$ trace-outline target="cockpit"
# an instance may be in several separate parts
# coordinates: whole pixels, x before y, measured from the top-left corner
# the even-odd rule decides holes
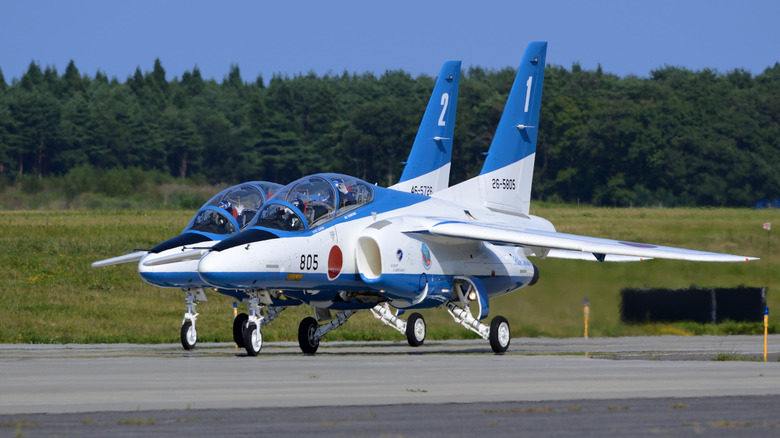
[[[265,201],[284,186],[268,182],[250,182],[237,185],[224,190],[213,197],[201,207],[187,226],[184,231],[197,231],[219,235],[229,235],[234,234],[246,227],[255,216]]]
[[[254,221],[248,226],[257,226],[288,231],[301,231],[319,226],[330,221],[372,201],[375,194],[371,185],[356,178],[338,174],[319,174],[302,178],[280,189],[259,212]]]

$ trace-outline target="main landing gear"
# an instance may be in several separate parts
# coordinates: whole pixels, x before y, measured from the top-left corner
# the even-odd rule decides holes
[[[508,321],[502,316],[497,316],[492,319],[490,326],[485,325],[471,315],[468,305],[466,305],[462,308],[451,302],[447,302],[446,308],[457,323],[478,334],[484,339],[489,340],[492,350],[497,354],[502,354],[507,350],[510,343],[510,331]]]
[[[452,301],[446,303],[447,310],[457,323],[481,336],[484,339],[489,340],[492,350],[497,354],[504,354],[510,345],[510,330],[508,322],[503,316],[495,316],[491,321],[489,326],[484,324],[472,315],[469,306],[469,293],[464,293],[463,288],[464,283],[456,283],[454,288],[463,307],[457,305]]]
[[[421,314],[417,313],[412,313],[407,321],[400,319],[397,314],[393,314],[387,303],[382,303],[370,309],[374,317],[390,327],[406,335],[409,346],[416,347],[423,345],[426,335],[426,324]]]
[[[357,312],[357,310],[345,310],[337,313],[330,322],[320,326],[315,318],[309,317],[302,320],[299,326],[298,339],[300,348],[304,354],[309,355],[315,354],[319,346],[319,342],[326,333],[337,328],[346,323],[349,318]]]
[[[183,288],[182,290],[185,294],[185,303],[187,310],[183,318],[180,337],[183,348],[188,351],[193,349],[197,342],[197,332],[195,324],[198,315],[195,311],[195,308],[199,302],[203,302],[207,301],[205,294],[202,288]]]
[[[310,317],[303,319],[299,326],[298,339],[300,348],[305,355],[314,355],[318,349],[320,341],[325,334],[345,324],[348,319],[358,311],[357,309],[339,311],[329,322],[320,326],[317,319]],[[426,325],[422,315],[414,312],[406,322],[392,313],[387,302],[371,308],[372,314],[380,321],[406,335],[408,343],[414,347],[422,345],[425,339],[426,331]],[[329,311],[325,309],[315,309],[317,315],[328,314],[319,319],[329,318]]]

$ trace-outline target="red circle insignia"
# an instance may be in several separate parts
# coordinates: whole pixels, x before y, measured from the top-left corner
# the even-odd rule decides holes
[[[329,280],[333,280],[339,275],[343,265],[343,257],[342,252],[338,246],[334,245],[331,249],[329,254],[328,261],[328,276]]]

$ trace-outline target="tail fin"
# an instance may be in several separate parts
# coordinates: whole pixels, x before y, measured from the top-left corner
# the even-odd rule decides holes
[[[448,187],[451,161],[454,129],[461,65],[461,61],[449,61],[444,64],[437,79],[434,89],[423,117],[410,153],[408,160],[398,183],[389,188],[427,195]]]
[[[527,215],[529,211],[540,109],[545,65],[547,42],[533,42],[527,47],[481,172],[478,176],[441,192],[436,196],[468,205],[478,203],[491,209],[505,213]]]

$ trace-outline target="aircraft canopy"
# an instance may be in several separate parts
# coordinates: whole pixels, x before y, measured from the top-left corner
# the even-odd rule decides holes
[[[372,201],[374,194],[372,186],[365,182],[356,178],[339,174],[319,174],[299,179],[281,189],[272,197],[271,202],[262,208],[256,219],[248,226],[258,226],[289,231],[296,231],[317,227]],[[294,223],[293,215],[306,222]]]
[[[249,224],[265,201],[283,186],[268,182],[249,182],[233,186],[218,193],[202,206],[184,230],[189,232],[190,230],[221,235],[227,235],[234,234]]]

